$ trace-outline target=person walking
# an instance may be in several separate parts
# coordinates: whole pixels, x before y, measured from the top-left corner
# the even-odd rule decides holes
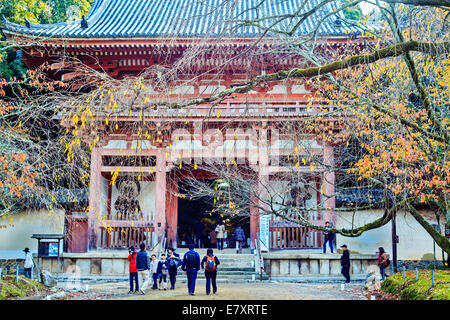
[[[157,271],[159,282],[159,290],[166,290],[167,288],[167,282],[168,266],[168,262],[166,259],[166,258],[165,254],[161,254],[161,258],[158,263],[158,267]]]
[[[195,236],[194,241],[195,239],[194,245],[198,248],[202,248],[203,246],[203,237],[204,225],[201,220],[199,222],[198,220],[194,226],[194,230]]]
[[[223,250],[224,244],[224,238],[225,230],[225,226],[223,221],[220,221],[218,225],[215,230],[216,230],[217,234],[216,239],[217,237],[217,247],[219,251],[222,250]]]
[[[167,257],[169,268],[168,270],[170,283],[171,285],[170,289],[174,291],[175,287],[176,279],[179,263],[180,265],[181,259],[178,253],[174,252],[175,248],[169,247],[167,251]]]
[[[326,245],[328,241],[331,253],[333,253],[333,244],[335,236],[335,234],[327,231],[325,231],[324,234],[323,253],[326,253]],[[330,222],[328,221],[326,221],[325,226],[327,228],[332,228],[332,226]]]
[[[150,274],[152,278],[153,282],[152,290],[154,290],[158,289],[158,267],[159,261],[156,256],[156,254],[152,254],[151,258],[150,267]]]
[[[242,245],[244,241],[245,243],[246,237],[244,231],[241,226],[242,225],[238,224],[236,229],[234,233],[234,235],[236,243],[236,253],[238,254],[242,253]]]
[[[185,253],[183,258],[182,269],[187,276],[187,285],[189,294],[193,296],[195,291],[195,285],[197,277],[197,274],[200,268],[200,258],[199,254],[195,251],[195,247],[192,243],[189,247],[189,251]]]
[[[187,234],[186,239],[185,239],[187,247],[189,247],[189,245],[194,244],[195,247],[195,240],[194,233],[189,233],[191,234]]]
[[[347,244],[346,246],[345,244],[340,247],[343,249],[343,253],[340,259],[341,263],[341,272],[345,278],[347,280],[344,282],[349,283],[350,281],[350,254],[347,248]]]
[[[130,287],[129,294],[136,293],[140,292],[139,291],[138,272],[138,271],[136,267],[136,259],[137,253],[135,250],[134,246],[130,246],[129,249],[129,254],[128,258],[129,264],[129,273]]]
[[[217,290],[216,280],[217,272],[217,267],[220,263],[219,259],[213,254],[213,249],[209,248],[207,251],[207,255],[203,258],[201,264],[201,268],[205,271],[206,285],[206,294],[209,295],[211,291],[211,283],[213,290],[213,294],[216,294]]]
[[[383,247],[379,247],[378,261],[378,265],[380,270],[381,278],[381,280],[385,280],[384,279],[389,276],[385,273],[385,270],[388,266],[390,261],[389,260],[385,251]]]
[[[29,249],[30,248],[26,248],[23,250],[25,253],[24,272],[24,276],[30,279],[32,278],[32,268],[34,267],[34,263],[33,259],[32,254]]]
[[[210,246],[213,248],[217,248],[217,232],[215,230],[211,230],[209,234],[210,238]]]
[[[140,288],[140,292],[145,295],[145,291],[147,288],[149,283],[150,271],[150,257],[146,251],[146,247],[144,243],[140,243],[140,250],[138,253],[137,252],[135,265],[138,272],[138,283],[142,283],[142,287]]]

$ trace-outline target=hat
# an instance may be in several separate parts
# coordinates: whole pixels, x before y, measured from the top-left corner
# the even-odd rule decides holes
[[[346,246],[345,244],[340,247],[342,248],[347,248],[347,244]]]
[[[28,252],[30,251],[29,248],[25,248],[23,251],[27,253]]]
[[[135,247],[134,246],[130,246],[129,248],[131,251],[135,251]]]

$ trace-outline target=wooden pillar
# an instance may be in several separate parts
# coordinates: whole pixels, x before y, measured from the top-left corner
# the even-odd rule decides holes
[[[88,249],[89,251],[97,249],[98,242],[99,226],[100,207],[101,195],[101,156],[99,148],[94,147],[91,152],[90,174],[89,193],[89,203],[88,226]]]
[[[269,180],[269,161],[268,138],[268,130],[264,126],[259,129],[258,142],[258,159],[259,157],[258,166],[258,199],[265,199],[267,196]],[[257,229],[260,234],[260,238],[262,241],[261,245],[261,249],[265,251],[269,249],[269,238],[268,240],[269,227],[268,223],[271,218],[267,215],[262,215],[261,210],[254,220],[253,230]],[[265,206],[262,203],[261,206]]]
[[[166,197],[166,210],[167,232],[167,240],[168,245],[177,248],[177,234],[178,212],[178,197],[174,194],[178,192],[178,182],[172,179],[169,179],[167,188]]]
[[[334,209],[335,207],[335,197],[333,196],[335,192],[335,180],[334,163],[334,159],[333,146],[329,145],[325,145],[324,148],[324,155],[323,153],[325,169],[323,177],[323,189],[324,195],[333,197],[325,199],[324,204],[326,209],[324,215],[323,220],[332,222],[335,227],[336,225],[336,217]]]
[[[255,245],[256,237],[256,236],[259,230],[259,210],[256,206],[251,206],[250,209],[250,230],[251,248],[256,248],[256,243]],[[253,183],[250,187],[250,191],[251,203],[255,203],[254,204],[258,203],[258,198],[253,194],[258,191],[258,185],[254,184]]]
[[[156,189],[156,193],[155,202],[156,200],[155,209],[155,231],[158,236],[161,236],[166,227],[166,188],[167,184],[166,179],[166,171],[165,148],[158,148],[156,158],[156,171],[155,175]]]

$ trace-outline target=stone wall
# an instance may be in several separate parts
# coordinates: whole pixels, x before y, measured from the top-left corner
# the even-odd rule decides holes
[[[123,254],[119,253],[106,253],[108,252],[96,253],[78,254],[64,253],[60,258],[60,266],[59,273],[68,274],[73,274],[79,276],[128,276],[128,267],[129,263],[127,259],[128,254],[125,250]],[[47,270],[53,273],[57,272],[57,258],[40,258],[39,264],[42,270]]]
[[[434,267],[434,263],[436,263],[436,267],[442,267],[444,264],[442,260],[443,259],[439,260],[440,257],[436,257],[436,262],[427,260],[399,260],[397,266],[399,271],[404,270],[401,268],[405,267],[407,269],[406,270],[418,268],[421,269],[432,268]]]
[[[340,254],[303,253],[267,253],[263,255],[265,271],[271,278],[284,277],[306,277],[310,276],[319,277],[328,277],[341,276]],[[370,265],[377,265],[377,255],[372,255],[351,254],[351,266],[350,273],[354,275],[358,275],[362,277],[367,274],[367,267]]]

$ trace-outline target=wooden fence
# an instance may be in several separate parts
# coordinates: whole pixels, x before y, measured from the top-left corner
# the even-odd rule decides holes
[[[125,248],[133,245],[135,248],[139,248],[139,244],[143,241],[147,248],[152,248],[152,240],[153,236],[154,228],[150,227],[101,227],[100,240],[100,247],[104,249]]]
[[[323,245],[323,235],[322,231],[317,230],[305,227],[270,227],[270,248],[273,249],[305,248],[321,248]]]

